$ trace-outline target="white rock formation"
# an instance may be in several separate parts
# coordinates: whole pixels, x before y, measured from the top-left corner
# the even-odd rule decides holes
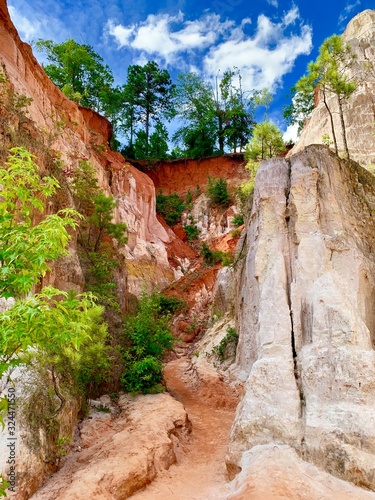
[[[251,219],[247,234],[248,250],[242,276],[242,285],[237,298],[240,340],[237,359],[238,371],[246,380],[244,397],[238,409],[232,432],[228,461],[229,467],[237,471],[242,453],[256,445],[275,443],[291,445],[304,457],[338,476],[375,490],[375,317],[374,313],[375,281],[375,178],[353,162],[341,161],[324,146],[311,146],[288,161],[276,159],[263,163],[258,171]]]

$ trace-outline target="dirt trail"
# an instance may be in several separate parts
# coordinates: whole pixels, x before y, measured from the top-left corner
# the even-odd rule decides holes
[[[226,498],[226,481],[225,456],[230,430],[234,415],[234,409],[218,409],[208,405],[198,397],[192,389],[189,379],[189,361],[185,358],[181,358],[166,364],[164,374],[168,389],[174,397],[183,403],[193,426],[190,440],[185,454],[179,458],[178,463],[171,466],[169,470],[162,472],[149,486],[132,496],[132,500],[220,500]]]

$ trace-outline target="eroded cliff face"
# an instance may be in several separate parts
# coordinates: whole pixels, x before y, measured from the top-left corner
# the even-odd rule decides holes
[[[247,180],[249,176],[248,172],[245,168],[246,162],[242,153],[199,159],[183,159],[160,161],[150,170],[145,161],[140,161],[136,164],[150,176],[154,183],[157,191],[161,190],[165,195],[176,193],[184,197],[189,191],[193,193],[198,187],[203,193],[207,186],[209,177],[214,178],[222,177],[226,179],[229,187],[238,186],[242,181]]]
[[[111,126],[107,120],[94,111],[83,108],[68,100],[62,93],[49,79],[33,55],[30,46],[21,41],[9,17],[5,0],[0,0],[0,63],[13,91],[32,100],[27,113],[28,118],[22,126],[27,129],[30,136],[44,137],[50,151],[59,155],[63,170],[68,178],[81,160],[89,161],[95,168],[100,186],[106,194],[113,194],[118,202],[115,218],[115,222],[125,222],[129,230],[129,242],[120,250],[129,263],[127,271],[123,270],[123,281],[127,284],[124,290],[133,294],[139,294],[142,288],[151,289],[152,286],[165,286],[177,276],[168,261],[167,247],[176,237],[172,232],[168,232],[158,220],[155,211],[155,189],[153,183],[149,177],[135,168],[119,154],[112,151],[107,147],[111,132]],[[51,280],[62,288],[76,287],[82,289],[83,280],[78,261],[67,265],[62,264],[63,274],[56,269]],[[74,241],[71,247],[73,258],[75,252]]]
[[[237,360],[240,376],[246,380],[244,397],[238,408],[232,431],[228,462],[230,469],[238,470],[243,452],[255,446],[273,443],[291,445],[304,458],[347,480],[375,490],[375,326],[374,317],[375,279],[375,178],[357,164],[339,159],[324,146],[310,146],[288,160],[274,159],[262,164],[257,173],[253,207],[246,240],[247,250],[237,294],[237,315],[240,339]]]
[[[351,158],[365,166],[374,165],[375,161],[375,34],[375,10],[366,10],[359,14],[351,20],[342,36],[345,41],[349,44],[356,57],[353,67],[346,70],[350,77],[354,77],[358,83],[356,91],[352,95],[344,104],[344,116],[347,135],[347,141]],[[328,114],[322,99],[318,99],[318,103],[311,116],[306,124],[296,145],[289,154],[294,154],[303,150],[308,144],[323,144],[323,135],[328,134],[332,140],[332,132]],[[332,112],[339,152],[344,150],[337,100],[336,96],[328,96],[327,103]]]

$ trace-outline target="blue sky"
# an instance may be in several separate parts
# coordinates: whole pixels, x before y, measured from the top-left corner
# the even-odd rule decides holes
[[[161,67],[168,69],[174,78],[179,71],[195,71],[207,78],[214,79],[216,75],[235,66],[240,69],[243,80],[243,88],[248,90],[268,87],[272,91],[274,99],[270,109],[270,118],[285,131],[286,126],[282,118],[282,106],[288,102],[287,95],[290,88],[305,71],[308,62],[316,58],[320,46],[323,40],[334,33],[341,34],[349,20],[364,9],[375,8],[375,0],[312,0],[305,1],[269,0],[111,0],[29,0],[7,0],[12,19],[22,39],[29,42],[41,38],[62,42],[71,36],[76,42],[90,44],[111,68],[119,85],[126,81],[126,71],[129,64],[142,64],[150,60],[156,60]]]

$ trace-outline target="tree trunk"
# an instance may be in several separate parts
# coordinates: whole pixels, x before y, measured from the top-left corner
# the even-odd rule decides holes
[[[331,127],[333,137],[335,152],[337,156],[338,153],[338,149],[336,137],[334,127],[333,118],[331,110],[330,110],[326,100],[326,94],[324,89],[323,91],[323,101],[327,111],[329,115]]]
[[[346,134],[346,129],[344,119],[342,104],[342,102],[339,96],[338,97],[339,112],[342,131],[342,135],[344,147],[345,154],[347,159],[349,159],[350,158],[349,151],[347,143]]]
[[[219,149],[221,154],[225,153],[224,152],[224,140],[223,121],[222,116],[220,110],[218,110],[218,133]]]

